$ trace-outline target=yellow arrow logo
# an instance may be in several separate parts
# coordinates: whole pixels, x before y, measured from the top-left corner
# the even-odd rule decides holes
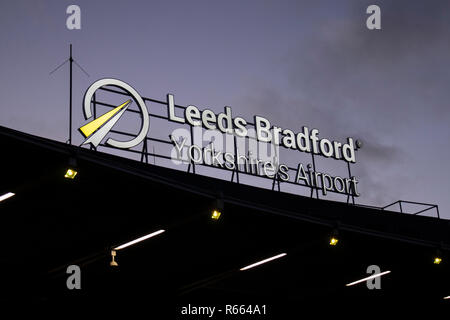
[[[131,103],[131,100],[129,100],[110,111],[97,118],[83,126],[79,128],[80,131],[86,138],[93,134],[96,131],[104,124],[120,111]]]

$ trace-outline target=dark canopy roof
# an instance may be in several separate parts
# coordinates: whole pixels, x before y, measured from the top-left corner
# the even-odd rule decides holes
[[[350,307],[355,304],[394,304],[417,302],[436,305],[445,304],[444,296],[450,295],[450,283],[446,253],[450,243],[449,221],[440,219],[384,211],[268,190],[143,163],[30,135],[0,127],[0,142],[2,149],[0,172],[0,193],[15,192],[15,196],[0,203],[2,249],[0,255],[4,278],[2,286],[8,294],[2,297],[3,301],[17,300],[26,303],[59,303],[113,301],[161,306],[161,302],[171,302],[174,316],[187,303],[205,305],[254,303],[270,305],[274,314],[312,305]],[[370,264],[392,272],[381,279],[382,290],[368,290],[365,283],[350,287],[344,285],[367,276],[366,269]],[[110,248],[160,229],[167,230],[163,234],[117,252],[118,267],[109,267]],[[82,289],[78,291],[66,289],[66,267],[72,264],[80,265],[82,272]],[[241,267],[280,253],[288,253],[283,258],[247,271],[239,271]],[[224,207],[220,220],[214,222],[210,217],[218,196],[223,197]],[[74,180],[63,178],[71,157],[75,158],[78,174]],[[339,243],[335,248],[328,245],[330,235],[336,227],[339,231]],[[439,247],[444,261],[439,265],[433,265],[433,259]]]

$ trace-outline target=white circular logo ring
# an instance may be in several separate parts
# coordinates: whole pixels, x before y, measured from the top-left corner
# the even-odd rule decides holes
[[[145,102],[136,90],[128,84],[120,80],[111,78],[105,78],[96,81],[88,88],[84,96],[84,114],[86,119],[92,118],[91,104],[91,100],[94,93],[100,88],[104,86],[115,86],[120,88],[124,90],[130,94],[137,103],[140,109],[142,118],[141,127],[140,131],[136,137],[128,141],[118,141],[109,137],[106,144],[119,148],[124,149],[128,149],[133,147],[137,145],[143,141],[146,137],[148,133],[149,127],[149,116]]]

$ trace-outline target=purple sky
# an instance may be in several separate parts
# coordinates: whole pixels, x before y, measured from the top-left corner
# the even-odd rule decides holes
[[[275,124],[298,131],[304,126],[320,128],[320,136],[343,141],[348,135],[364,140],[364,147],[358,153],[353,172],[360,180],[361,203],[381,206],[400,199],[439,204],[442,216],[450,219],[449,170],[446,162],[450,155],[448,146],[450,139],[450,91],[447,87],[450,79],[450,3],[446,1],[333,1],[151,1],[3,1],[0,5],[0,69],[1,93],[0,125],[61,141],[67,140],[68,68],[63,68],[49,76],[50,71],[67,58],[69,43],[73,43],[75,59],[91,74],[89,78],[74,67],[74,128],[85,124],[81,109],[82,96],[89,84],[102,77],[115,77],[131,83],[142,95],[164,100],[167,93],[173,93],[177,104],[194,104],[201,109],[210,108],[218,112],[226,105],[232,106],[233,113],[249,120],[256,114],[263,115]],[[365,27],[366,9],[369,4],[379,4],[382,14],[382,30],[370,31]],[[66,7],[72,3],[79,4],[82,12],[82,30],[66,30]],[[74,130],[75,144],[82,143],[82,137]]]

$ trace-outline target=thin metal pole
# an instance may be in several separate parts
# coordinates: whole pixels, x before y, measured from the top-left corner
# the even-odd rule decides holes
[[[93,111],[94,119],[98,118],[97,117],[96,108],[96,94],[95,91],[92,97],[92,100],[91,101],[93,105]],[[96,147],[91,144],[90,149],[96,151],[97,149],[97,147]]]
[[[193,126],[190,126],[190,131],[191,141],[191,145],[195,144],[194,143],[194,139]],[[193,160],[191,160],[193,172],[194,174],[196,173],[195,170],[195,162],[194,164]]]
[[[316,171],[316,167],[314,154],[313,152],[311,153],[312,159],[313,169],[315,173]],[[319,195],[317,187],[316,189],[316,195],[317,199],[319,199]],[[316,183],[317,183],[317,181],[313,181]]]
[[[70,76],[69,74],[70,80],[70,96],[69,101],[70,99],[69,114],[69,143],[71,146],[72,142],[72,66],[73,62],[72,53],[72,44],[70,44],[70,59],[69,57],[70,65]]]
[[[96,108],[97,110],[96,103],[96,94],[94,91],[93,98],[93,109],[94,119],[98,118],[97,117]]]
[[[351,163],[347,162],[348,170],[349,177],[351,180],[352,176],[351,169],[350,167],[350,164]],[[354,192],[356,189],[355,187],[354,190],[350,190],[351,192],[352,203],[354,206],[355,202],[354,197]],[[347,198],[347,204],[349,199],[350,198]]]

